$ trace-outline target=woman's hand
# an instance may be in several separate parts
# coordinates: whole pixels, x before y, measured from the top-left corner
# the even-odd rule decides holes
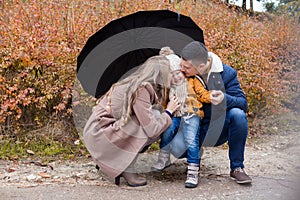
[[[168,103],[166,110],[167,110],[172,114],[180,107],[180,103],[177,97],[175,96],[173,96]]]

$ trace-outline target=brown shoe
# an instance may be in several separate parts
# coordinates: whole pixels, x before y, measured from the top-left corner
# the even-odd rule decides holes
[[[245,173],[244,169],[240,168],[239,168],[232,170],[230,173],[230,177],[238,183],[241,184],[248,184],[252,182],[252,179]]]

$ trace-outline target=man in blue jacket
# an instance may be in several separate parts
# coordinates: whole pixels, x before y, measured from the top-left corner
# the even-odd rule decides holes
[[[208,51],[204,44],[195,41],[186,45],[181,52],[182,60],[182,71],[187,77],[196,76],[212,93],[211,104],[204,104],[203,108],[205,113],[200,126],[200,139],[199,137],[200,146],[218,146],[228,141],[230,165],[230,177],[240,184],[251,183],[252,179],[244,172],[244,152],[248,131],[248,123],[246,115],[248,104],[244,93],[237,78],[237,73],[235,69],[222,63],[218,56]],[[172,152],[174,156],[181,157],[183,153],[186,149],[182,139],[179,134],[172,140]]]

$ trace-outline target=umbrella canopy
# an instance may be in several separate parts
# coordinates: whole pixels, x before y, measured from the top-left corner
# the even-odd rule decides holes
[[[160,49],[165,46],[169,46],[178,54],[185,45],[190,42],[195,40],[204,43],[203,32],[191,18],[168,10],[157,10],[153,11],[140,11],[112,21],[106,25],[89,38],[79,55],[77,59],[77,77],[85,91],[93,96],[98,98],[107,92],[113,83],[117,82],[123,75],[131,69],[141,64],[150,57],[158,54]]]

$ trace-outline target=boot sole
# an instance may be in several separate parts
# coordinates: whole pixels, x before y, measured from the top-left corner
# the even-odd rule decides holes
[[[139,184],[131,184],[127,182],[127,185],[131,187],[136,187],[143,186],[147,185],[147,182]]]
[[[196,184],[189,183],[185,183],[185,187],[188,188],[195,188],[199,185],[198,184],[194,185]]]
[[[171,166],[171,164],[167,166],[166,165],[163,169],[159,169],[151,167],[151,171],[154,172],[160,172],[167,168]]]
[[[235,178],[231,177],[230,178],[235,181],[239,184],[248,184],[252,183],[252,180],[248,180],[240,181]]]

